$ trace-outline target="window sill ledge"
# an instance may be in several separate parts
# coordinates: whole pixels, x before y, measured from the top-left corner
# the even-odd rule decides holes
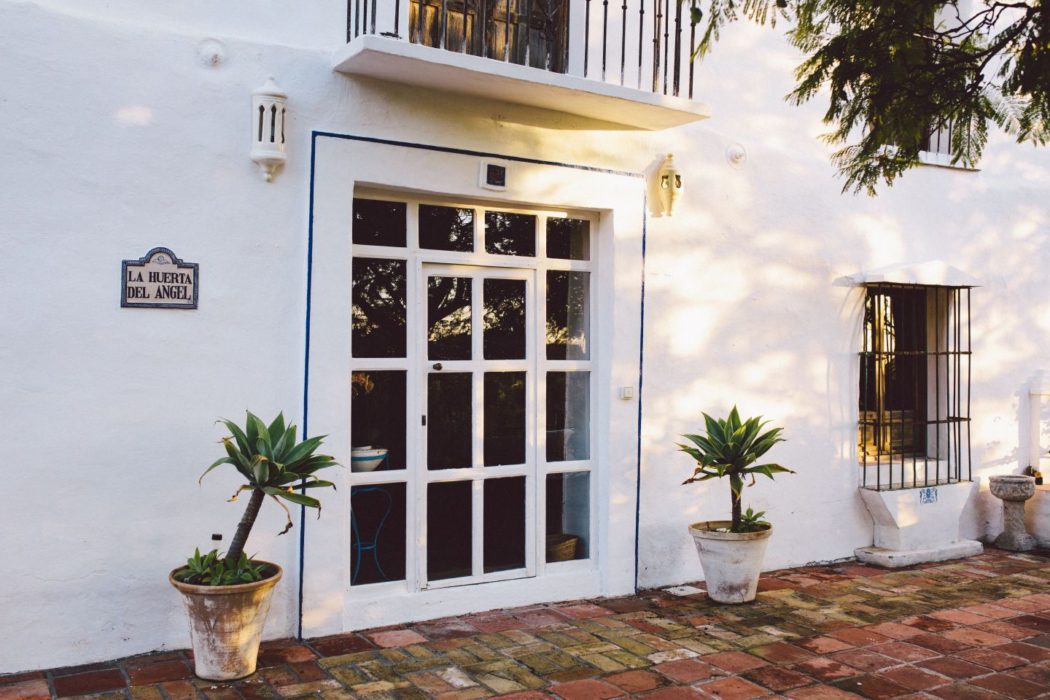
[[[966,172],[980,172],[981,168],[969,167],[951,163],[951,155],[932,152],[920,152],[918,160],[920,165],[925,166],[941,168],[950,170]]]
[[[903,465],[899,457],[893,460],[883,459],[879,466],[870,458],[866,465],[858,461],[861,479],[859,488],[872,491],[904,490],[943,487],[964,483],[970,483],[973,479],[946,477],[938,483],[937,473],[949,471],[948,460],[930,458],[924,462],[923,457],[917,457],[914,466],[910,457],[904,459]]]

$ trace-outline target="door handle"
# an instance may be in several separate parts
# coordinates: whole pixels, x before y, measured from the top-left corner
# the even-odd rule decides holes
[[[434,363],[432,367],[433,369],[439,371],[443,369],[443,365],[439,362],[438,363]]]

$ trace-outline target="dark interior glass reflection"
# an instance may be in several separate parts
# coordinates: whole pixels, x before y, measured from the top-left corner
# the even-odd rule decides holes
[[[553,360],[583,360],[589,358],[589,272],[547,271],[546,334],[547,358]]]
[[[569,0],[412,0],[409,4],[409,37],[411,42],[444,49],[456,53],[466,53],[559,73],[566,72],[568,64]]]
[[[551,562],[578,559],[586,559],[589,555],[590,505],[589,482],[589,472],[551,474],[546,477],[546,511],[547,561]]]
[[[404,357],[406,353],[406,261],[400,260],[353,258],[352,266],[352,357]]]
[[[419,208],[419,235],[420,247],[430,249],[463,252],[472,252],[474,239],[474,210],[470,209],[421,204]]]
[[[433,372],[428,375],[428,391],[427,412],[428,418],[427,441],[427,465],[429,469],[467,468],[472,466],[472,377],[470,373]]]
[[[483,568],[486,573],[525,568],[525,476],[512,478],[489,479],[484,482],[484,549]]]
[[[522,256],[535,256],[535,245],[536,217],[532,215],[506,212],[488,211],[485,215],[485,251],[491,254]]]
[[[427,490],[427,579],[434,580],[471,576],[472,550],[472,481],[429,484]]]
[[[353,447],[384,448],[388,450],[387,458],[377,469],[404,469],[406,465],[406,371],[353,371],[352,376],[351,427],[351,443]]]
[[[351,586],[390,581],[404,580],[406,567],[406,486],[403,482],[377,485],[356,486],[351,489]]]
[[[484,321],[483,344],[483,354],[485,359],[524,359],[526,355],[526,284],[524,280],[484,279],[483,287]]]
[[[352,241],[355,244],[406,247],[406,204],[402,202],[394,202],[355,198],[353,205]]]
[[[526,449],[526,428],[525,403],[526,372],[487,372],[484,376],[484,436],[483,449],[485,466],[524,464]]]
[[[580,460],[589,460],[589,372],[548,372],[546,379],[546,458],[548,462]]]
[[[472,278],[429,276],[427,280],[428,288],[428,358],[432,360],[471,360],[471,310]]]
[[[554,258],[576,260],[589,260],[590,222],[586,220],[566,218],[552,218],[547,218],[546,235],[546,253],[548,257]]]

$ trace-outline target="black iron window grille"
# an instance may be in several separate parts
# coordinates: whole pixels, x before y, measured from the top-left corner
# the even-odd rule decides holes
[[[951,140],[953,136],[953,122],[949,121],[946,125],[933,129],[926,135],[921,150],[930,153],[949,155],[951,154]]]
[[[971,340],[970,335],[970,288],[882,283],[866,286],[859,379],[858,452],[862,467],[862,487],[880,490],[933,486],[972,480],[970,427]]]
[[[666,95],[693,97],[694,65],[690,57],[696,45],[697,26],[689,9],[698,7],[698,0],[680,3],[676,0],[460,0],[347,0],[347,42],[361,35],[378,35],[400,39],[399,24],[407,12],[408,39],[411,43],[528,66],[558,73],[568,73],[570,43],[580,44],[573,49],[581,52],[583,77],[627,85]],[[583,26],[569,28],[570,5],[583,4]],[[377,16],[392,1],[393,12]]]

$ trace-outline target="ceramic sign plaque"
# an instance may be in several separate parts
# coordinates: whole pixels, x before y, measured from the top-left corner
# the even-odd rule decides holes
[[[169,248],[155,247],[139,260],[123,260],[122,265],[122,282],[121,307],[196,309],[198,298],[198,264],[182,262]]]

